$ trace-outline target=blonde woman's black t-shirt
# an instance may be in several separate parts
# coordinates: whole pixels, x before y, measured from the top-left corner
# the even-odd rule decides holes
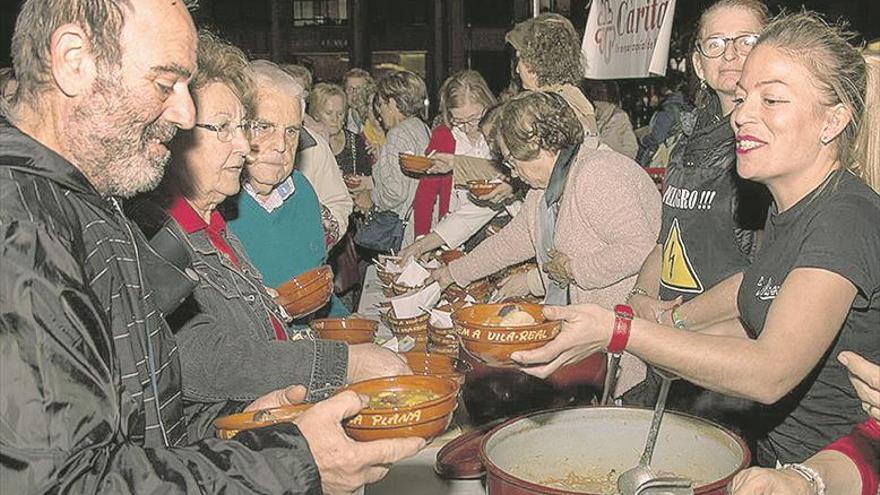
[[[742,319],[753,338],[761,334],[770,307],[790,272],[798,268],[818,268],[841,275],[856,287],[857,294],[839,333],[829,349],[803,381],[778,402],[765,408],[766,437],[758,441],[757,461],[760,465],[771,466],[778,460],[783,463],[803,461],[832,441],[849,433],[853,426],[867,419],[844,368],[835,357],[844,350],[854,351],[874,363],[880,363],[880,196],[849,172],[836,172],[822,185],[785,212],[769,214],[765,229],[765,238],[754,262],[746,269],[737,299]],[[824,308],[804,307],[804,312],[820,314]]]

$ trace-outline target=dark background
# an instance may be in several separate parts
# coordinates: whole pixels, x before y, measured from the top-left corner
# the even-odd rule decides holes
[[[338,80],[349,67],[357,65],[370,69],[387,62],[403,65],[426,78],[430,95],[435,95],[442,80],[456,70],[467,67],[480,71],[496,93],[508,85],[510,78],[511,51],[505,48],[502,35],[512,26],[530,15],[531,0],[200,0],[200,7],[194,14],[197,24],[210,28],[242,48],[252,57],[305,64],[313,70],[316,80]],[[766,0],[771,13],[807,8],[825,14],[829,20],[845,19],[858,34],[856,43],[880,37],[880,0]],[[692,31],[701,12],[712,0],[677,0],[671,56],[680,57],[689,51]],[[637,126],[644,124],[652,110],[635,108],[638,102],[651,100],[664,81],[658,78],[619,81],[622,103]],[[11,66],[10,43],[16,15],[24,0],[0,0],[0,67]],[[543,10],[553,10],[569,17],[577,29],[583,32],[590,0],[542,0]],[[312,8],[307,15],[302,13],[306,3]],[[636,5],[651,0],[632,0]],[[458,23],[451,21],[456,11]]]

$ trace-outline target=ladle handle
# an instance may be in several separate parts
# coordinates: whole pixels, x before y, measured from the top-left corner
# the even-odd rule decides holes
[[[650,465],[661,423],[666,401],[672,380],[661,372],[661,386],[653,416],[645,447],[640,460],[640,466],[647,467]]]
[[[603,392],[600,403],[601,407],[607,405],[610,400],[617,382],[619,374],[619,365],[622,355],[610,353],[608,366],[607,366]]]

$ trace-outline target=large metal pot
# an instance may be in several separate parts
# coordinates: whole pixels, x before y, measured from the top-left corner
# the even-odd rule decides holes
[[[551,486],[554,480],[565,480],[571,473],[583,477],[607,477],[613,469],[618,474],[637,464],[645,441],[652,414],[652,410],[620,407],[583,407],[535,413],[508,421],[493,429],[484,439],[480,448],[480,458],[488,473],[488,494],[493,495],[578,494],[589,493],[600,495],[616,493],[616,474],[608,477],[608,492],[594,486],[588,490],[556,488]],[[659,471],[694,479],[695,494],[723,495],[727,484],[736,473],[748,466],[752,456],[743,440],[731,432],[710,422],[681,413],[667,412],[664,416],[651,466]]]

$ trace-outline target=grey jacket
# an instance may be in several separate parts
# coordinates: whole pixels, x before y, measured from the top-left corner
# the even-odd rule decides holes
[[[253,266],[236,236],[227,230],[224,237],[239,262],[238,268],[212,245],[204,229],[187,235],[177,222],[171,221],[172,230],[184,240],[199,281],[193,293],[167,320],[175,332],[181,356],[184,393],[186,399],[205,402],[228,400],[251,401],[269,392],[297,383],[307,387],[306,401],[316,401],[326,398],[345,383],[348,361],[348,348],[343,342],[315,339],[305,333],[288,332],[291,340],[278,341],[268,315],[272,313],[281,322],[285,322],[281,309],[265,290],[260,272]],[[156,207],[144,208],[145,200],[129,210],[138,223],[158,221]]]
[[[378,160],[373,167],[373,179],[372,202],[379,211],[394,211],[402,220],[406,217],[409,209],[412,204],[419,183],[418,179],[404,174],[399,165],[399,153],[408,153],[423,155],[428,145],[429,139],[429,132],[427,127],[419,118],[414,116],[403,121],[388,131],[385,144],[381,148]]]
[[[0,118],[0,273],[0,481],[2,493],[153,493],[172,494],[320,493],[320,476],[305,440],[292,423],[240,433],[233,442],[188,435],[194,425],[182,410],[180,357],[173,335],[155,304],[156,291],[164,289],[142,275],[148,259],[155,256],[136,227],[120,211],[114,200],[102,197],[76,168]],[[214,403],[210,413],[236,412],[235,403]]]

